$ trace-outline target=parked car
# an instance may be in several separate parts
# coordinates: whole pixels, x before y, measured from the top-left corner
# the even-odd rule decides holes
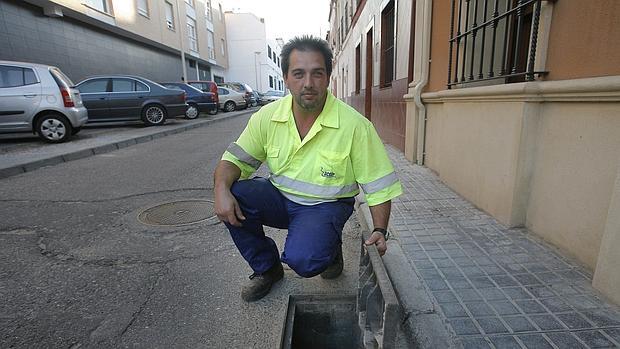
[[[244,95],[231,89],[224,87],[218,87],[219,101],[219,107],[223,110],[228,112],[243,108],[247,108],[248,104],[247,103]]]
[[[253,92],[252,88],[248,85],[244,83],[238,82],[225,82],[220,84],[219,85],[219,86],[226,87],[242,94],[243,94],[247,104],[252,107]]]
[[[256,91],[255,90],[252,92],[255,104],[251,105],[252,106],[262,105],[262,98],[260,94]]]
[[[76,86],[80,90],[84,104],[88,110],[89,116],[89,122],[100,122],[142,120],[147,126],[164,124],[166,119],[185,114],[188,106],[186,102],[186,95],[184,91],[168,89],[152,81],[138,76],[120,75],[110,75],[108,76],[96,76],[85,79]]]
[[[79,132],[81,128],[88,120],[87,109],[83,106],[80,93],[74,86],[73,82],[57,67],[39,64],[8,61],[0,61],[0,132],[26,132],[30,131],[37,134],[45,141],[56,143],[67,141],[71,136]]]
[[[198,117],[200,112],[206,112],[213,115],[218,113],[218,105],[215,98],[215,94],[208,92],[204,92],[190,85],[183,83],[167,82],[169,83],[159,83],[163,86],[170,89],[175,89],[184,91],[186,94],[186,103],[189,104],[184,116],[188,119],[194,119]]]
[[[285,96],[284,92],[280,91],[271,90],[262,94],[261,99],[262,105],[268,104],[268,103],[279,100]]]
[[[188,84],[199,89],[204,92],[209,92],[214,93],[216,98],[216,102],[219,103],[219,97],[217,89],[218,85],[213,81],[206,81],[199,80],[195,81],[188,81],[187,84]]]

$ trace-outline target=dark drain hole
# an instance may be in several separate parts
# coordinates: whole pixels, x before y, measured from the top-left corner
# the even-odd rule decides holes
[[[304,295],[302,296],[290,296],[286,319],[281,344],[281,349],[299,349],[322,348],[332,349],[353,348],[361,348],[360,334],[358,323],[358,316],[356,312],[356,296],[330,296]]]

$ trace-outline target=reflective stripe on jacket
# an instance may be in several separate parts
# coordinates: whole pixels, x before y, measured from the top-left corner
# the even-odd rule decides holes
[[[292,112],[292,96],[289,95],[274,103],[268,104],[252,115],[246,127],[236,142],[230,145],[222,158],[233,163],[241,169],[241,179],[246,179],[259,168],[265,162],[271,172],[270,181],[288,197],[297,197],[299,202],[310,203],[355,196],[359,193],[358,185],[364,191],[368,204],[372,206],[391,200],[402,193],[402,188],[383,145],[372,124],[355,110],[329,93],[323,110],[303,140],[299,136]]]

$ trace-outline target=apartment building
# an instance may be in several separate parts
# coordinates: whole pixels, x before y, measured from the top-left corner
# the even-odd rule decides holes
[[[243,82],[260,92],[272,90],[284,91],[285,88],[281,69],[280,52],[283,45],[282,39],[275,39],[267,38],[265,20],[251,13],[239,13],[228,11],[225,13],[226,19],[226,31],[229,42],[230,64],[228,75],[229,80]]]
[[[0,0],[0,59],[35,62],[58,66],[75,81],[97,74],[129,74],[140,75],[156,81],[178,81],[182,78],[189,80],[224,80],[228,59],[224,17],[220,1],[210,0],[30,0],[26,1]]]
[[[331,85],[336,94],[371,120],[384,140],[400,149],[410,161],[427,166],[455,191],[508,226],[522,226],[582,262],[593,274],[593,285],[616,303],[620,303],[620,121],[620,22],[620,2],[613,0],[572,1],[558,0],[333,0],[331,4],[329,41],[335,52],[335,62]]]

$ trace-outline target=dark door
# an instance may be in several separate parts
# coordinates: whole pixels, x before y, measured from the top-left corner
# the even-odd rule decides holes
[[[364,115],[370,120],[371,119],[372,99],[372,92],[373,70],[373,56],[372,52],[373,46],[373,38],[372,29],[370,29],[366,36],[366,59],[365,98],[365,111]]]
[[[77,87],[80,92],[84,106],[87,108],[89,121],[104,121],[110,112],[108,101],[109,94],[108,90],[109,80],[108,78],[98,78],[96,79],[91,79],[80,83]]]

